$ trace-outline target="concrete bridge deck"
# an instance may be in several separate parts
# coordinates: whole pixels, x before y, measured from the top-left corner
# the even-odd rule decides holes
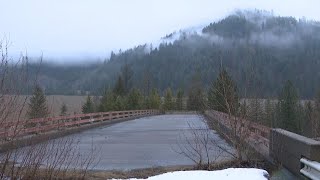
[[[196,140],[193,134],[194,131],[205,131],[207,127],[201,115],[191,114],[185,115],[181,114],[179,115],[162,115],[146,117],[115,124],[110,126],[105,126],[84,131],[65,137],[74,139],[74,145],[78,146],[77,151],[85,156],[89,156],[93,146],[98,150],[95,154],[99,160],[98,164],[93,168],[99,170],[112,170],[110,169],[124,170],[162,166],[189,165],[194,165],[194,162],[185,156],[178,153],[182,150],[179,147],[189,146],[188,142],[194,143]],[[209,153],[211,157],[216,157],[215,162],[231,159],[230,155],[224,153],[217,147],[211,149]],[[208,134],[210,139],[220,143],[227,148],[232,149],[214,130]]]

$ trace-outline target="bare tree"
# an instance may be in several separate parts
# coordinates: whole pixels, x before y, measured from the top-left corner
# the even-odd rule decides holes
[[[74,178],[81,179],[85,178],[88,169],[91,168],[96,160],[96,154],[97,148],[93,147],[91,152],[87,152],[90,155],[84,156],[75,151],[78,147],[76,142],[72,139],[61,139],[50,141],[40,144],[35,144],[31,142],[29,146],[24,148],[19,148],[19,145],[15,143],[22,138],[21,136],[25,131],[25,124],[27,123],[25,115],[26,107],[28,96],[23,96],[23,93],[28,93],[30,83],[28,68],[28,57],[23,55],[17,60],[10,59],[8,53],[8,41],[4,40],[0,42],[0,52],[1,56],[0,67],[0,145],[11,143],[12,148],[6,152],[1,149],[0,160],[0,179],[54,179],[67,177],[71,174],[74,175]]]

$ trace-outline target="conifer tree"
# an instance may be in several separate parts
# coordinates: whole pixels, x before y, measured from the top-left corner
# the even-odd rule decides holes
[[[264,113],[264,122],[267,126],[272,127],[274,127],[275,121],[274,123],[275,119],[275,115],[276,115],[274,104],[270,101],[272,100],[268,99],[265,101],[264,110],[265,108]]]
[[[184,94],[182,90],[180,88],[177,93],[176,104],[176,109],[178,110],[182,110],[183,108],[183,94]]]
[[[105,112],[112,111],[115,109],[115,96],[113,92],[109,90],[106,90],[102,98],[101,99],[99,107],[99,111],[101,112]]]
[[[67,114],[67,107],[65,103],[63,103],[60,109],[60,116],[66,116]]]
[[[225,69],[223,69],[218,76],[217,80],[213,83],[212,84],[210,89],[208,95],[209,104],[212,109],[234,115],[238,111],[239,103],[239,99],[237,93],[236,86],[231,78]]]
[[[126,96],[129,93],[132,87],[132,83],[133,71],[130,65],[126,62],[124,65],[123,67],[122,65],[121,72],[121,76],[123,83],[123,92]]]
[[[173,105],[174,107],[172,92],[170,88],[168,88],[165,93],[164,104],[164,110],[173,110]]]
[[[248,118],[249,119],[254,122],[259,123],[263,123],[263,113],[264,113],[262,108],[261,107],[261,102],[260,102],[261,100],[257,98],[253,98],[255,99],[250,99],[249,111]]]
[[[125,95],[124,82],[121,76],[119,76],[117,81],[113,90],[113,93],[118,96],[123,96]]]
[[[287,81],[284,86],[280,95],[279,100],[279,115],[278,119],[280,127],[289,131],[296,132],[294,133],[298,133],[300,132],[299,125],[299,113],[298,115],[299,107],[299,103],[298,94],[296,90],[291,81]]]
[[[315,97],[314,102],[314,109],[312,119],[312,133],[313,137],[320,137],[320,90],[319,90]]]
[[[157,91],[157,89],[153,89],[151,92],[151,94],[149,98],[150,108],[153,109],[158,109],[160,108],[161,100],[161,99]]]
[[[130,110],[135,110],[140,109],[142,108],[143,98],[139,90],[135,88],[133,88],[130,92],[128,96],[127,105],[127,109]]]
[[[39,85],[36,85],[32,96],[29,103],[29,107],[27,113],[28,118],[32,119],[37,118],[43,118],[48,116],[49,114],[45,95],[44,95],[43,91]]]
[[[202,111],[206,108],[207,104],[205,99],[205,95],[203,89],[203,85],[201,80],[201,76],[199,72],[197,72],[192,78],[188,92],[188,97],[187,106],[188,110]]]
[[[94,106],[91,96],[88,95],[86,99],[86,101],[84,105],[82,107],[82,113],[86,114],[89,113],[93,113],[94,111]]]

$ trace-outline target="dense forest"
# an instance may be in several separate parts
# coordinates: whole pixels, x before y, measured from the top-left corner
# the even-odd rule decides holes
[[[149,45],[143,45],[124,51],[114,52],[105,62],[88,65],[71,65],[64,67],[58,65],[46,64],[45,59],[39,68],[39,64],[30,64],[30,72],[39,70],[38,74],[38,81],[48,94],[84,94],[88,92],[95,95],[102,95],[108,87],[113,87],[116,82],[121,69],[125,65],[130,66],[133,74],[133,83],[135,87],[143,90],[155,88],[160,90],[161,96],[169,86],[175,95],[178,89],[187,90],[195,73],[199,73],[204,88],[208,90],[212,81],[217,78],[218,74],[222,67],[230,73],[236,84],[241,97],[253,97],[268,98],[277,97],[284,83],[289,79],[297,89],[299,96],[305,99],[311,99],[319,88],[320,78],[320,23],[303,19],[298,20],[292,17],[282,17],[274,16],[270,13],[259,11],[242,11],[229,16],[219,21],[211,23],[200,30],[192,30],[176,32],[163,38],[163,43],[156,47]]]

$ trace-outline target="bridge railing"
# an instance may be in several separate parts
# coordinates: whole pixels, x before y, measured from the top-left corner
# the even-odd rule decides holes
[[[79,114],[68,116],[51,117],[47,118],[42,118],[26,120],[20,120],[8,122],[0,123],[1,127],[0,128],[0,139],[17,137],[26,136],[31,134],[35,134],[57,130],[88,124],[105,121],[109,121],[117,119],[136,117],[147,115],[154,115],[159,113],[159,111],[152,109],[150,110],[143,110],[121,111],[104,112],[85,114]]]
[[[245,137],[247,141],[253,140],[250,142],[258,143],[260,147],[268,151],[269,147],[270,128],[247,120],[242,118],[238,118],[219,111],[218,111],[211,110],[206,112],[207,115],[213,118],[223,125],[229,129],[236,129],[237,134],[244,134],[249,136]]]
[[[301,158],[300,161],[302,165],[303,165],[301,171],[300,169],[300,173],[304,175],[306,177],[313,180],[320,180],[320,163],[315,161],[311,161],[305,158]]]

